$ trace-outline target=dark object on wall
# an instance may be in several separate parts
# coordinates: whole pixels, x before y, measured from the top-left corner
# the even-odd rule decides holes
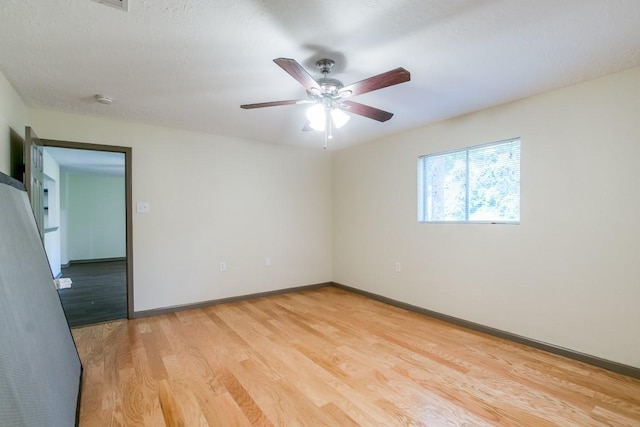
[[[24,139],[14,130],[10,128],[10,176],[15,179],[21,182],[24,182]]]
[[[72,426],[77,423],[82,367],[53,280],[42,242],[39,237],[30,203],[21,183],[0,172],[0,425],[21,426]]]

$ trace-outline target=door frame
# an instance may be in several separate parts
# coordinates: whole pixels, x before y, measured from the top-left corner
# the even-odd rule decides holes
[[[88,143],[68,141],[45,139],[39,139],[45,148],[50,147],[96,151],[119,153],[124,154],[125,160],[125,200],[126,222],[126,270],[127,318],[131,320],[134,316],[134,303],[133,299],[134,295],[133,268],[133,224],[132,179],[132,147],[107,145]]]

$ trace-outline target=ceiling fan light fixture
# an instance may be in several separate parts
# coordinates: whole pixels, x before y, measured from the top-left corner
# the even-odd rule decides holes
[[[307,109],[306,115],[309,122],[309,126],[316,131],[325,131],[326,119],[325,113],[326,109],[322,104],[316,104]],[[334,107],[330,109],[331,118],[331,122],[336,128],[340,128],[346,124],[350,120],[350,116],[340,109]]]
[[[339,108],[335,108],[331,111],[332,121],[336,128],[340,128],[346,124],[350,119],[350,116],[343,111]]]
[[[315,104],[306,110],[306,115],[309,122],[309,126],[314,130],[319,131],[323,131],[325,127],[325,107],[321,104]]]

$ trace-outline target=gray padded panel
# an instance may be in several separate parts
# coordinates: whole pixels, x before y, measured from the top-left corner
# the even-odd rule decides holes
[[[80,384],[81,365],[53,280],[27,195],[12,179],[0,173],[0,426],[71,426],[75,424],[77,402]]]

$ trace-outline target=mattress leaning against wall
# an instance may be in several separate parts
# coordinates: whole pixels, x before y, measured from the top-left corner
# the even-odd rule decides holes
[[[27,195],[22,184],[0,172],[0,426],[71,426],[75,425],[82,368],[53,280]]]

